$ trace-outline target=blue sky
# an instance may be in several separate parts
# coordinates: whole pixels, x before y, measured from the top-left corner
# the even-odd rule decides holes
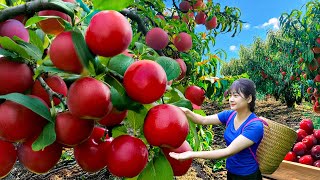
[[[234,37],[231,37],[232,33],[222,34],[218,35],[216,39],[216,45],[210,49],[214,50],[217,49],[222,49],[226,51],[228,56],[226,61],[228,61],[232,58],[237,58],[240,45],[250,45],[254,41],[254,37],[260,37],[265,39],[267,31],[271,29],[276,29],[279,27],[278,20],[282,13],[286,12],[289,13],[294,9],[306,9],[301,7],[308,1],[306,0],[214,0],[215,3],[220,3],[222,8],[225,6],[238,7],[241,11],[241,20],[247,22],[241,32]],[[199,31],[205,31],[205,26],[198,26],[197,29]],[[166,0],[169,6],[172,1]]]

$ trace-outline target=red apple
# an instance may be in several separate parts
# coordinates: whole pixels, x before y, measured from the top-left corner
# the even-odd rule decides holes
[[[320,145],[320,129],[316,129],[318,130],[314,130],[313,134],[314,136],[317,140]]]
[[[8,37],[12,39],[15,35],[16,36],[20,38],[26,42],[29,42],[29,35],[28,31],[21,22],[15,19],[10,19],[3,22],[1,23],[0,30],[0,36],[4,36]]]
[[[206,15],[203,11],[199,11],[201,12],[198,12],[195,18],[195,22],[198,24],[205,24],[207,16]]]
[[[290,151],[291,152],[288,152],[284,158],[284,160],[295,162],[297,162],[298,158],[297,160],[297,156],[294,152]]]
[[[306,144],[307,148],[307,150],[310,150],[313,146],[317,144],[317,140],[312,134],[310,135],[309,135],[303,138],[302,141],[302,142]]]
[[[313,166],[318,167],[320,168],[320,160],[318,160],[314,162],[313,165]]]
[[[169,153],[172,152],[180,153],[188,151],[192,151],[192,149],[188,142],[186,141],[184,141],[181,146],[175,149],[169,148],[161,148],[165,156],[169,162],[173,170],[174,176],[181,176],[187,173],[187,172],[191,166],[192,162],[193,159],[182,160],[177,160],[171,157],[170,157]]]
[[[192,86],[188,86],[185,91],[185,97],[193,103],[199,106],[201,106],[205,98],[205,91],[201,88],[197,86],[193,85]]]
[[[128,110],[120,111],[118,111],[114,106],[109,114],[108,114],[98,121],[99,123],[100,124],[101,124],[108,127],[110,126],[114,126],[120,124],[126,117],[128,113]]]
[[[173,43],[175,47],[176,47],[178,51],[182,52],[186,52],[190,50],[192,47],[192,37],[187,33],[183,32],[179,34],[175,37],[174,36]]]
[[[64,96],[66,96],[68,91],[66,83],[63,80],[60,76],[54,75],[46,78],[44,78],[44,80],[51,89],[56,92]],[[47,104],[47,105],[51,107],[51,104],[48,93],[45,90],[41,85],[39,81],[37,81],[39,80],[35,81],[34,85],[33,85],[31,94],[35,95],[35,96],[39,97],[44,100]],[[58,105],[60,102],[60,100],[56,97],[53,98],[54,104],[54,105]]]
[[[51,169],[56,165],[60,158],[62,153],[62,147],[59,143],[54,143],[44,148],[43,150],[35,151],[32,150],[32,144],[35,140],[37,138],[32,138],[19,145],[17,149],[19,162],[30,171],[34,173],[41,174],[48,172]]]
[[[301,129],[299,129],[295,132],[297,132],[297,138],[296,142],[301,142],[303,138],[307,136],[308,135],[305,130]]]
[[[313,146],[311,150],[311,154],[315,161],[316,160],[320,160],[320,145],[317,145]]]
[[[124,177],[131,178],[137,176],[145,167],[148,161],[148,150],[146,146],[143,141],[135,137],[128,135],[122,135],[115,138],[107,149],[106,158],[107,163],[107,167],[112,174],[119,177]]]
[[[111,99],[111,95],[109,87],[102,82],[90,77],[84,77],[75,81],[70,87],[68,93],[67,104],[69,109],[72,114],[78,117],[88,119],[99,119],[110,113],[112,108]]]
[[[169,42],[169,38],[167,32],[166,33],[163,29],[156,27],[147,32],[146,37],[146,44],[152,48],[156,50],[160,50],[165,48],[168,44]]]
[[[301,120],[299,124],[300,128],[300,129],[304,129],[309,135],[313,133],[314,127],[313,123],[311,119],[303,119],[302,122]]]
[[[110,145],[113,139],[111,136],[111,138],[106,134],[107,130],[101,127],[94,127],[93,131],[91,135],[88,140],[87,140],[81,144],[74,147],[74,156],[77,163],[84,171],[89,172],[91,173],[100,171],[102,169],[106,166],[106,161],[105,157],[107,153],[107,149]]]
[[[62,112],[57,115],[55,124],[56,140],[67,147],[72,147],[82,143],[83,142],[88,139],[92,132],[94,127],[94,120],[82,119],[77,117],[73,115],[69,112],[68,111],[66,112]]]
[[[297,156],[301,156],[305,154],[307,151],[307,147],[305,143],[301,142],[297,142],[293,147],[293,151]]]
[[[0,179],[4,178],[12,169],[17,159],[17,152],[15,147],[12,143],[0,140]]]
[[[33,83],[33,73],[29,67],[26,64],[10,61],[3,57],[0,57],[0,95],[2,95],[16,92],[21,93],[23,93],[32,87]]]
[[[132,29],[130,24],[128,20],[120,13],[116,11],[112,10],[105,10],[99,12],[93,16],[87,29],[85,36],[85,40],[89,48],[93,53],[101,56],[110,57],[114,56],[121,53],[126,49],[127,49],[131,42],[132,38]]]
[[[124,75],[123,80],[124,87],[129,97],[138,102],[144,104],[148,104],[153,102],[159,99],[165,93],[167,81],[167,77],[165,72],[161,65],[160,65],[154,61],[148,60],[142,60],[135,62],[129,66]]]
[[[72,38],[72,33],[69,31],[65,32],[63,32],[56,36],[53,40],[50,46],[49,52],[50,58],[52,62],[56,67],[65,71],[74,73],[79,74],[83,71],[83,66],[77,54]]]
[[[4,139],[4,140],[12,142],[19,142],[24,141],[29,138],[41,132],[47,121],[42,117],[26,107],[12,101],[6,100],[4,103],[0,104],[0,138]],[[37,97],[31,95],[31,97],[39,99],[43,104],[43,105],[47,105],[44,101]]]
[[[183,111],[179,108],[173,105],[167,104],[161,104],[155,106],[151,108],[145,118],[143,131],[146,138],[149,144],[155,146],[178,148],[184,141],[189,131],[189,126],[187,118]]]
[[[187,67],[183,59],[176,59],[176,60],[179,64],[181,72],[180,73],[179,78],[178,76],[177,80],[180,80],[184,78],[186,74],[187,70]]]
[[[215,16],[210,19],[210,17],[209,19],[208,17],[205,23],[206,29],[208,30],[215,29],[217,26],[217,17]]]
[[[301,157],[300,157],[298,162],[302,164],[311,165],[313,165],[314,161],[315,160],[313,160],[311,155],[305,155]]]
[[[179,9],[183,12],[185,13],[189,11],[191,8],[191,6],[189,2],[187,1],[182,1],[179,5]]]

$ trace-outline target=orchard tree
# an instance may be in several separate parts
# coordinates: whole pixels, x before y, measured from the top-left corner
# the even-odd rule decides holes
[[[240,9],[233,7],[224,7],[211,1],[194,0],[186,1],[172,1],[173,7],[165,7],[170,2],[139,0],[141,1],[125,0],[111,1],[95,0],[91,1],[59,0],[9,1],[1,1],[0,16],[0,140],[6,142],[1,144],[0,157],[8,157],[5,161],[10,162],[10,166],[0,165],[1,178],[11,170],[13,161],[17,158],[29,170],[36,173],[46,173],[52,169],[60,159],[63,148],[72,148],[77,164],[86,172],[96,172],[106,167],[114,176],[143,179],[153,179],[160,175],[168,179],[185,174],[191,165],[191,160],[177,162],[169,158],[168,153],[172,151],[179,152],[209,148],[200,142],[205,136],[198,136],[196,125],[188,121],[179,106],[190,108],[199,108],[206,97],[220,99],[230,80],[216,78],[218,63],[224,56],[222,51],[212,51],[215,41],[215,37],[221,33],[232,32],[232,37],[241,31]],[[202,32],[197,31],[197,26],[203,26],[206,30]],[[12,143],[17,144],[16,154],[11,147]],[[166,124],[165,128],[158,126],[159,122]]]

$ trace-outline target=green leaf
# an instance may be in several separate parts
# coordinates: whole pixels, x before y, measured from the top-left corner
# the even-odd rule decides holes
[[[34,24],[35,24],[43,20],[45,20],[51,18],[61,18],[58,16],[34,16],[30,18],[26,21],[25,26],[27,28]]]
[[[170,180],[174,179],[173,172],[173,171],[170,164],[166,158],[162,153],[161,153],[148,163],[147,167],[143,170],[139,176],[138,180],[152,179],[163,180]]]
[[[46,119],[51,122],[53,122],[50,112],[47,106],[41,102],[41,100],[23,94],[17,93],[9,93],[11,94],[2,95],[1,94],[0,99],[4,99],[12,101],[22,105],[36,113]]]
[[[176,102],[170,104],[180,107],[184,107],[187,108],[191,110],[193,109],[192,106],[191,102],[189,100],[185,99],[182,99]]]
[[[41,60],[42,58],[43,52],[42,54],[41,50],[34,45],[26,42],[22,40],[20,40],[13,38],[17,43],[18,45],[19,43],[20,47],[24,48],[28,55],[33,59],[37,61],[37,60]]]
[[[127,134],[127,128],[126,127],[122,125],[123,126],[117,126],[113,128],[112,129],[112,137],[115,138],[119,136]]]
[[[15,54],[1,48],[0,49],[0,55],[2,55],[6,57],[16,58],[19,57]]]
[[[115,71],[123,76],[128,67],[135,61],[132,58],[122,54],[119,54],[119,55],[112,57],[109,62],[108,67],[110,69]]]
[[[49,2],[57,5],[64,9],[67,15],[68,14],[72,19],[74,18],[74,14],[73,10],[76,6],[72,3],[67,3],[60,0],[52,0]]]
[[[179,63],[173,59],[168,57],[163,56],[156,58],[156,62],[160,64],[163,68],[165,71],[167,76],[167,80],[169,81],[177,78],[179,75],[181,71]]]
[[[30,42],[30,44],[32,44],[36,46],[40,51],[41,52],[41,56],[42,56],[44,49],[43,41],[41,39],[38,35],[38,34],[36,33],[41,31],[36,31],[38,32],[31,30],[29,30]]]
[[[116,0],[118,1],[112,0],[92,0],[93,6],[94,4],[95,9],[104,10],[122,10],[127,7],[134,3],[134,0]]]
[[[75,29],[77,30],[71,31],[72,35],[72,40],[74,44],[75,49],[79,58],[80,58],[82,65],[87,69],[89,69],[89,61],[93,61],[95,57],[89,50],[89,49],[82,34],[79,29]]]
[[[25,49],[20,46],[11,39],[8,37],[0,37],[0,45],[5,49],[9,50],[18,54],[22,57],[26,59],[29,59],[30,58],[28,54]]]
[[[148,110],[145,108],[139,111],[141,112],[138,113],[134,111],[128,111],[127,120],[127,121],[129,125],[134,131],[135,132],[142,132],[143,124],[144,124],[144,120],[147,114]]]
[[[34,141],[32,145],[32,149],[35,151],[37,151],[41,150],[50,145],[54,143],[56,139],[55,127],[55,123],[51,122],[49,122],[44,128],[42,132],[36,140],[37,141]]]
[[[194,145],[193,149],[196,151],[198,151],[200,147],[200,141],[198,135],[196,126],[198,126],[190,120],[189,121],[189,129],[190,127],[189,133],[193,135],[192,136],[194,139]]]

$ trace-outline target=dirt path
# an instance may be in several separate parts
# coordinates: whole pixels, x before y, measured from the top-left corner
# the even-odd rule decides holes
[[[97,173],[91,174],[83,172],[73,159],[69,159],[61,162],[52,170],[48,173],[43,175],[39,175],[28,172],[22,165],[16,164],[13,170],[9,176],[5,178],[5,180],[18,179],[52,179],[57,180],[64,179],[119,179],[110,175],[105,169]],[[270,99],[265,101],[258,101],[256,105],[256,114],[273,120],[283,124],[287,125],[295,130],[298,128],[298,124],[302,119],[307,117],[312,111],[310,106],[304,105],[298,105],[293,109],[288,109],[283,103]],[[180,180],[193,180],[202,179],[206,180],[217,179],[226,179],[226,172],[224,168],[219,168],[221,169],[213,173],[213,165],[216,164],[217,160],[200,160],[198,159],[193,161],[192,168],[190,168],[187,174],[183,176],[174,178]],[[223,136],[224,126],[218,126],[213,128],[214,134],[214,139],[212,147],[214,149],[221,148],[225,147]],[[208,103],[203,106],[204,111],[208,114],[212,114],[230,108],[226,102],[224,105],[219,106],[212,103]]]

